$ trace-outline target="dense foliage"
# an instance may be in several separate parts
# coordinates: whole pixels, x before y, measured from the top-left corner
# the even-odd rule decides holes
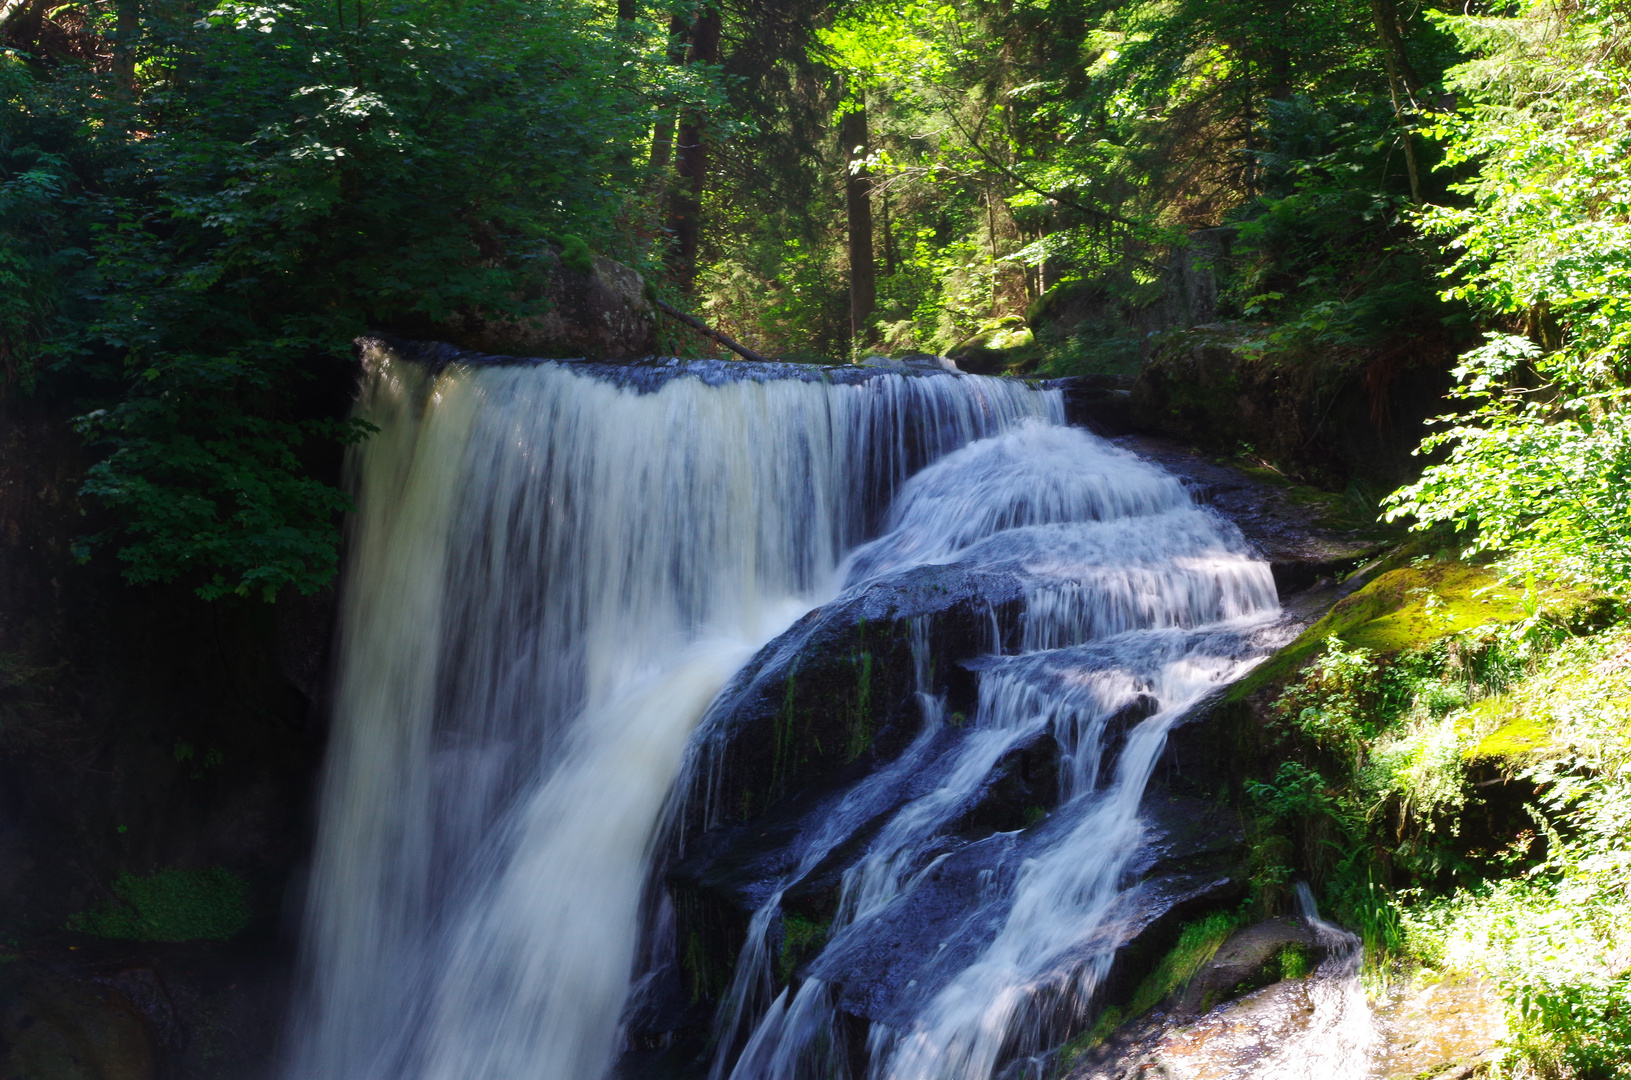
[[[1628,637],[1623,625],[1597,629],[1564,614],[1572,602],[1562,593],[1543,599],[1531,593],[1520,598],[1527,617],[1458,629],[1452,620],[1407,649],[1381,652],[1329,638],[1322,654],[1286,686],[1273,709],[1287,759],[1271,779],[1247,782],[1257,821],[1257,896],[1273,897],[1296,872],[1313,876],[1330,911],[1364,935],[1372,976],[1379,980],[1480,972],[1501,997],[1510,1034],[1500,1060],[1507,1076],[1616,1078],[1631,1060],[1631,988],[1625,963],[1631,880],[1631,733]]]
[[[1484,346],[1466,354],[1456,372],[1463,412],[1449,418],[1427,447],[1450,446],[1448,458],[1394,498],[1392,514],[1469,530],[1472,548],[1507,552],[1515,572],[1566,576],[1621,590],[1631,578],[1631,435],[1625,413],[1631,328],[1631,48],[1624,4],[1559,4],[1544,0],[1514,18],[1451,18],[1439,20],[1479,57],[1450,71],[1449,84],[1469,105],[1442,120],[1452,159],[1479,166],[1457,189],[1470,198],[1468,206],[1432,208],[1422,216],[1426,229],[1449,237],[1456,254],[1454,293],[1476,303],[1497,326]]]
[[[460,309],[515,310],[562,233],[637,261],[647,255],[624,217],[640,174],[630,153],[657,108],[694,94],[641,35],[572,0],[467,4],[228,4],[204,12],[183,3],[145,6],[134,42],[87,25],[90,55],[0,53],[0,345],[7,381],[25,389],[46,378],[86,401],[78,425],[100,453],[84,488],[111,516],[84,544],[114,542],[133,582],[185,580],[206,596],[316,589],[333,574],[341,493],[311,472],[324,447],[364,436],[358,422],[338,417],[315,385],[341,371],[353,337],[367,327],[432,327]]]
[[[832,178],[802,215],[749,218],[727,212],[725,191],[711,231],[705,298],[713,314],[768,350],[944,350],[973,337],[1005,351],[1010,368],[1063,373],[1113,363],[1148,326],[1130,326],[1125,313],[1147,309],[1161,296],[1163,274],[1189,230],[1224,224],[1239,229],[1224,298],[1225,313],[1282,319],[1321,341],[1376,343],[1441,332],[1433,249],[1401,216],[1413,200],[1442,194],[1450,177],[1432,171],[1439,152],[1417,127],[1444,66],[1460,56],[1452,38],[1417,14],[1383,4],[1086,3],[1081,0],[1039,0],[1023,4],[948,3],[854,4],[814,37],[810,52],[832,72],[824,100],[836,131],[841,116],[864,111],[867,139],[861,159],[835,141],[824,155],[777,165]],[[840,179],[864,168],[872,190],[878,299],[867,329],[853,341],[840,319],[848,276]],[[1070,294],[1100,297],[1095,317],[1048,320]]]

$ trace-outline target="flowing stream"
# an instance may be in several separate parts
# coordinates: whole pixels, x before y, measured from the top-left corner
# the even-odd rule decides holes
[[[1017,638],[992,623],[972,717],[949,714],[924,620],[911,625],[918,732],[903,751],[833,794],[798,835],[789,868],[763,891],[714,1022],[711,1080],[814,1080],[987,1080],[1042,1061],[1087,1016],[1143,887],[1128,882],[1150,827],[1139,809],[1171,725],[1202,695],[1237,675],[1278,642],[1274,582],[1231,525],[1196,506],[1177,479],[1064,422],[1059,393],[992,378],[871,372],[819,377],[788,365],[605,365],[423,366],[373,348],[359,411],[380,429],[351,461],[358,507],[348,539],[333,730],[307,914],[302,986],[284,1075],[295,1080],[594,1080],[613,1063],[632,988],[648,985],[665,940],[647,897],[668,815],[696,811],[672,795],[709,771],[724,728],[716,698],[753,654],[813,608],[927,567],[967,567],[1019,582],[1023,609]],[[1058,749],[1057,805],[1032,827],[973,837],[962,827],[1001,762],[1045,737]],[[852,852],[823,945],[784,989],[773,967],[786,932],[783,898],[842,849]],[[964,877],[938,941],[874,978],[881,937]],[[843,1016],[868,1018],[864,1037]]]

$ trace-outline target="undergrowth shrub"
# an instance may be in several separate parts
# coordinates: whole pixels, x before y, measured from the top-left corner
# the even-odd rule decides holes
[[[1271,705],[1270,731],[1285,758],[1271,779],[1246,781],[1245,792],[1256,813],[1251,872],[1258,910],[1265,915],[1287,907],[1290,880],[1305,875],[1318,888],[1324,909],[1363,937],[1368,971],[1374,976],[1400,958],[1421,951],[1402,915],[1401,896],[1436,895],[1475,883],[1499,859],[1471,850],[1472,842],[1461,836],[1463,814],[1473,791],[1469,775],[1482,745],[1506,714],[1488,706],[1533,672],[1566,634],[1539,609],[1516,626],[1484,626],[1430,641],[1386,656],[1330,638],[1322,651]]]
[[[1272,731],[1286,757],[1272,778],[1246,784],[1255,817],[1253,881],[1264,914],[1283,905],[1286,882],[1305,874],[1320,892],[1322,909],[1363,936],[1368,978],[1384,979],[1402,963],[1482,973],[1498,987],[1507,1015],[1506,1075],[1552,1078],[1631,1078],[1631,626],[1574,633],[1538,609],[1516,625],[1479,627],[1386,657],[1334,642],[1285,689],[1272,708]],[[1474,769],[1483,787],[1510,792],[1501,822],[1467,826],[1475,798]]]

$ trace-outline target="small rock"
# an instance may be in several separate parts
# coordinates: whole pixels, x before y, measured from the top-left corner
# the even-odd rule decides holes
[[[1275,980],[1265,978],[1265,969],[1289,946],[1313,950],[1317,945],[1315,933],[1303,920],[1291,917],[1279,917],[1265,920],[1235,932],[1196,974],[1180,994],[1172,1010],[1173,1016],[1191,1016],[1199,1014],[1229,996],[1241,986]]]
[[[39,964],[14,964],[0,983],[0,1076],[38,1078],[42,1080],[152,1080],[155,1074],[155,1057],[151,1037],[141,1017],[123,996],[93,983],[54,972]]]

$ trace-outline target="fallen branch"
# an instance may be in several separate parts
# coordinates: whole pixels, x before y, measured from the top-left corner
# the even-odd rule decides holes
[[[749,360],[760,362],[769,362],[767,358],[742,345],[723,333],[708,326],[696,318],[677,309],[660,299],[656,299],[655,303],[658,309],[667,315],[685,324],[705,336],[714,340]]]

